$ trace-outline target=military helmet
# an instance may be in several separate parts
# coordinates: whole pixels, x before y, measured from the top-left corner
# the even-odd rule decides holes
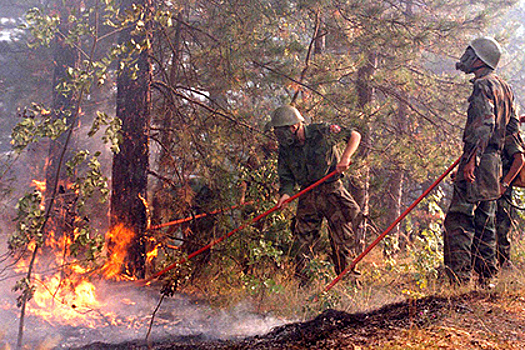
[[[283,105],[275,110],[271,115],[271,120],[266,124],[265,129],[268,130],[274,127],[290,126],[296,124],[300,122],[305,122],[305,119],[296,108],[290,105]]]
[[[490,68],[495,69],[499,62],[501,55],[502,51],[500,46],[498,42],[491,38],[486,37],[482,37],[473,40],[470,44],[470,46],[474,51],[480,60],[490,67]]]

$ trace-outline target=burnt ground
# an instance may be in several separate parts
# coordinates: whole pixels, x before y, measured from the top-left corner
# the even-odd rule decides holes
[[[519,292],[502,291],[498,292],[473,291],[468,293],[449,297],[440,297],[434,296],[391,304],[370,312],[351,314],[331,309],[325,311],[310,321],[288,324],[274,329],[267,334],[243,339],[221,340],[209,340],[203,336],[179,337],[148,344],[141,342],[130,342],[114,345],[95,343],[77,349],[88,350],[108,349],[112,350],[137,349],[171,350],[248,349],[360,349],[500,349],[525,349],[525,297]]]

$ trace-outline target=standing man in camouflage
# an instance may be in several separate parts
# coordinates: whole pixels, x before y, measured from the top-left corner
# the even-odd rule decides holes
[[[297,249],[295,275],[303,285],[310,279],[306,269],[307,261],[313,257],[320,243],[320,231],[323,218],[328,220],[331,259],[334,265],[335,273],[339,275],[347,266],[348,259],[355,255],[355,240],[353,228],[360,213],[359,206],[344,187],[341,180],[343,172],[348,169],[351,157],[358,148],[361,138],[359,132],[336,125],[318,124],[305,125],[305,120],[295,107],[285,105],[275,110],[267,127],[273,128],[279,143],[278,174],[280,181],[279,197],[277,206],[282,207],[287,199],[293,195],[296,185],[305,188],[336,169],[338,173],[319,186],[301,196],[298,203],[296,216],[291,228],[298,244]],[[346,146],[341,156],[336,145],[342,141],[346,141]]]
[[[517,132],[511,128],[517,125],[513,93],[507,83],[493,73],[501,57],[501,48],[495,40],[490,38],[479,38],[472,41],[455,67],[467,74],[474,73],[473,91],[469,99],[469,105],[463,137],[464,144],[463,153],[455,179],[453,197],[445,219],[444,258],[447,274],[453,283],[461,284],[469,282],[472,268],[478,273],[480,286],[488,286],[491,279],[497,274],[495,218],[496,202],[502,192],[502,173],[501,156],[506,134]]]
[[[501,182],[501,188],[500,192],[502,196],[497,201],[497,206],[495,219],[497,248],[496,252],[497,256],[497,260],[500,268],[507,268],[511,266],[510,259],[510,254],[511,244],[509,235],[516,215],[516,211],[512,204],[512,195],[513,197],[512,183],[514,179],[518,174],[525,163],[525,146],[519,132],[519,126],[511,126],[510,123],[515,123],[516,119],[512,118],[507,129],[518,129],[516,133],[507,135],[505,139],[505,144],[502,157],[503,172],[504,176]]]

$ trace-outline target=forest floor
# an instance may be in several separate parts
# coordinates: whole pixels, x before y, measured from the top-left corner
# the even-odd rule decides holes
[[[511,277],[491,290],[449,290],[446,296],[440,295],[409,299],[404,301],[385,305],[375,310],[361,313],[349,313],[328,308],[316,317],[306,322],[291,323],[275,328],[267,334],[242,339],[228,340],[212,340],[198,336],[173,338],[148,344],[133,342],[112,345],[97,343],[82,347],[81,350],[115,349],[195,350],[226,349],[349,349],[357,350],[372,349],[394,350],[399,349],[484,349],[525,349],[525,288],[521,282]]]

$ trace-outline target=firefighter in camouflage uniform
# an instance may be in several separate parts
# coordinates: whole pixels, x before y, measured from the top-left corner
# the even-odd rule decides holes
[[[497,206],[495,219],[497,248],[496,252],[498,264],[500,268],[506,268],[511,266],[510,259],[510,254],[511,244],[509,235],[511,230],[513,221],[516,216],[516,210],[511,203],[512,203],[513,190],[511,185],[513,180],[517,175],[525,163],[525,145],[518,130],[518,132],[506,136],[504,149],[502,155],[503,172],[504,176],[501,182],[501,191],[502,196],[497,200]],[[513,117],[510,122],[515,124],[515,120]],[[513,129],[519,129],[519,127],[513,126]]]
[[[282,207],[293,194],[297,184],[302,190],[336,169],[338,173],[322,184],[301,196],[298,201],[296,216],[292,225],[292,231],[296,240],[295,275],[302,285],[310,279],[307,269],[307,263],[315,254],[320,245],[320,231],[323,218],[327,218],[331,253],[331,259],[334,265],[335,273],[339,275],[346,267],[349,259],[355,255],[355,242],[354,229],[360,216],[359,206],[344,187],[341,180],[343,172],[348,169],[351,157],[359,146],[361,136],[358,132],[338,125],[320,124],[305,125],[305,120],[295,107],[284,105],[273,112],[271,121],[267,124],[267,130],[272,127],[279,143],[278,172],[280,183],[279,197],[277,206]],[[336,144],[346,141],[346,146],[341,156],[336,146]]]
[[[454,191],[450,206],[445,219],[444,260],[447,274],[453,283],[466,283],[470,280],[472,267],[477,273],[479,285],[490,286],[489,281],[497,274],[495,218],[496,201],[500,196],[502,189],[508,183],[502,183],[502,174],[501,153],[504,146],[506,136],[517,132],[516,128],[519,124],[515,111],[514,96],[508,84],[493,73],[500,59],[501,49],[498,43],[490,38],[479,38],[472,41],[455,67],[467,74],[474,73],[473,91],[470,97],[466,123],[463,136],[464,147],[462,156],[454,182]]]

